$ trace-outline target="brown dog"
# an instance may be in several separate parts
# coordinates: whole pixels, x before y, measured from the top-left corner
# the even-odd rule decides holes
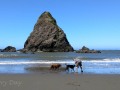
[[[50,68],[50,70],[56,70],[60,68],[61,66],[61,64],[52,64]]]

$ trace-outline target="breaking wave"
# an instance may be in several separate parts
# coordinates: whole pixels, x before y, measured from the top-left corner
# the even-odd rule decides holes
[[[45,60],[35,60],[29,61],[31,60],[27,61],[29,60],[25,61],[21,61],[20,60],[18,61],[14,61],[16,60],[12,61],[11,60],[9,61],[0,61],[0,65],[3,65],[7,64],[5,65],[12,64],[18,64],[16,65],[23,64],[46,64],[59,63],[63,64],[67,63],[70,64],[74,64],[74,61],[72,60],[57,60],[53,61]],[[99,63],[97,64],[102,63],[120,63],[120,58],[117,58],[113,59],[108,59],[94,60],[82,60],[83,63]]]

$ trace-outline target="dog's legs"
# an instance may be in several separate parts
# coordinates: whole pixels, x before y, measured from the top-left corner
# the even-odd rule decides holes
[[[73,70],[72,68],[73,72],[75,72],[73,67]]]
[[[69,71],[69,67],[68,69],[67,65],[65,71]]]

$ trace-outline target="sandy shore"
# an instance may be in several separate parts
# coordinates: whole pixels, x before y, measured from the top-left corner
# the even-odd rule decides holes
[[[83,74],[76,74],[78,73],[66,74],[50,73],[45,73],[43,74],[1,74],[0,77],[0,90],[120,90],[120,76],[118,75],[99,75]]]

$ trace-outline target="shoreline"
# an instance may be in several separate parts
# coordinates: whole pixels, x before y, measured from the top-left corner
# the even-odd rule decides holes
[[[108,71],[107,73],[107,71],[103,71],[100,69],[87,69],[83,68],[83,72],[82,73],[80,68],[78,68],[78,71],[75,67],[74,70],[74,71],[70,69],[68,70],[70,71],[66,70],[65,71],[66,67],[61,67],[57,70],[50,70],[50,65],[48,66],[43,65],[41,66],[35,65],[37,66],[33,65],[35,66],[30,66],[24,67],[22,71],[19,71],[19,69],[14,71],[12,71],[12,70],[8,72],[9,71],[6,72],[2,71],[4,72],[0,72],[0,74],[48,74],[55,73],[63,75],[61,74],[65,75],[63,74],[84,74],[85,75],[86,74],[93,75],[91,74],[96,75],[120,75],[120,73],[116,73]],[[117,70],[113,68],[112,70]]]

